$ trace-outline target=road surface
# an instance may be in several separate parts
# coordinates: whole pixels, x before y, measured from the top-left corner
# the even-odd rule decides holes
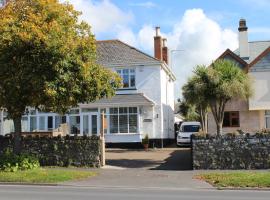
[[[173,188],[123,188],[113,187],[109,188],[99,187],[80,187],[58,186],[12,186],[0,185],[0,199],[3,200],[62,200],[134,200],[180,200],[236,200],[269,200],[270,195],[270,191],[228,191],[208,190],[204,189],[196,190],[181,188],[183,189]]]

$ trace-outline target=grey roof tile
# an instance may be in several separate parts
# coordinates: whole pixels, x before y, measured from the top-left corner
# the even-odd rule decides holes
[[[93,102],[93,104],[97,104],[103,106],[101,105],[108,106],[120,106],[131,105],[135,106],[142,105],[150,106],[154,105],[154,102],[140,93],[136,93],[138,94],[119,94],[114,96],[110,98],[104,98]]]
[[[270,41],[255,41],[253,42],[249,42],[249,48],[250,56],[248,60],[244,60],[248,63],[250,63],[255,59],[264,51],[270,46]],[[239,57],[239,48],[235,50],[234,53],[238,55]]]
[[[103,41],[97,41],[97,62],[102,65],[107,67],[114,66],[130,66],[135,65],[154,64],[160,64],[161,62],[153,57],[149,55],[148,55],[141,51],[121,41],[117,40],[105,40]]]

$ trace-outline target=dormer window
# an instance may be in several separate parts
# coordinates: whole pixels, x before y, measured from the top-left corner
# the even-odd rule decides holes
[[[118,69],[116,70],[119,75],[121,76],[123,83],[123,88],[135,88],[136,81],[135,78],[135,69],[130,69],[125,68],[121,69]]]

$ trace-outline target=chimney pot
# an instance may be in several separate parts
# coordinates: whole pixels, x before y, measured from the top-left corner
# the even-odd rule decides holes
[[[156,36],[160,36],[160,27],[156,27],[155,29],[156,31]]]
[[[167,47],[167,39],[165,38],[163,38],[163,47]]]
[[[239,29],[238,27],[239,32],[243,31],[247,31],[248,29],[248,27],[246,25],[246,20],[244,19],[240,19],[239,24]]]

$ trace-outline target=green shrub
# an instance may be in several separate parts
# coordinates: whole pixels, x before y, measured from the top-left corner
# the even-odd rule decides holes
[[[149,137],[147,133],[142,140],[142,144],[149,144]]]
[[[4,154],[0,155],[0,169],[1,171],[10,172],[15,172],[19,170],[27,170],[39,168],[40,166],[38,159],[30,155],[25,154],[17,155],[9,151],[6,151]]]

